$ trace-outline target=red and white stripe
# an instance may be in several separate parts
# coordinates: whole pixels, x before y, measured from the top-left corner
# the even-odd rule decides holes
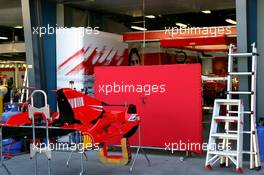
[[[84,102],[83,97],[78,97],[80,98],[73,98],[69,99],[69,102],[72,108],[75,108],[84,106]]]

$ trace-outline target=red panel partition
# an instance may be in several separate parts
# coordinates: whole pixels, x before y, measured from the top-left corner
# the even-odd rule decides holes
[[[142,120],[141,128],[142,144],[144,146],[155,146],[164,148],[168,146],[175,149],[188,150],[196,152],[200,152],[202,147],[202,124],[201,69],[200,64],[179,64],[175,65],[143,66],[137,66],[131,67],[127,66],[113,67],[95,67],[95,97],[107,103],[117,104],[126,103],[132,103],[136,105]],[[131,140],[133,146],[138,144],[135,135]]]

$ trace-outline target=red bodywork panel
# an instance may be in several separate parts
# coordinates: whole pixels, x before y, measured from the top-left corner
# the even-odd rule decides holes
[[[129,112],[129,106],[123,106],[124,110],[118,111],[109,110],[110,105],[104,103],[94,98],[88,96],[84,94],[68,88],[58,90],[57,94],[57,98],[59,109],[59,113],[57,112],[52,115],[52,120],[49,124],[51,128],[53,126],[59,127],[66,130],[73,130],[80,131],[84,135],[88,135],[92,137],[94,143],[102,143],[107,142],[114,138],[118,138],[129,137],[135,133],[135,128],[139,125],[140,120],[136,113]],[[20,114],[15,115],[9,118],[3,126],[15,126],[13,127],[28,125],[32,125],[31,121],[28,116],[28,111]],[[39,113],[35,113],[35,121],[42,119],[41,114]]]
[[[65,95],[71,106],[74,113],[75,119],[80,120],[81,120],[82,124],[86,126],[89,126],[91,121],[96,119],[101,113],[102,107],[102,102],[98,101],[98,100],[87,96],[79,92],[75,91],[71,89],[63,89],[63,91]]]

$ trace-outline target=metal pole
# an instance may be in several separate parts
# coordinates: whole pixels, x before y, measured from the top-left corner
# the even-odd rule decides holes
[[[33,112],[32,121],[32,131],[33,143],[33,147],[37,146],[36,145],[35,130],[35,125],[34,114]],[[34,169],[35,175],[37,175],[37,156],[34,156],[35,161],[35,165]],[[33,99],[31,102],[31,105],[33,105]]]
[[[256,91],[256,82],[257,64],[257,50],[255,46],[255,43],[253,43],[252,46],[252,55],[253,53],[252,60],[252,73],[253,71],[251,82],[251,91],[255,93],[251,96],[251,109],[253,112],[253,114],[251,114],[251,142],[252,140],[251,145],[250,150],[251,154],[250,158],[254,159],[255,163],[255,167],[257,170],[260,166],[259,152],[258,135],[258,134],[256,130]],[[253,154],[255,154],[254,158],[253,155]]]
[[[228,66],[227,83],[227,98],[228,100],[232,98],[232,95],[230,93],[232,90],[232,77],[230,73],[233,72],[233,56],[232,58],[233,51],[233,47],[234,47],[231,43],[229,47],[228,60]],[[224,162],[226,167],[227,165],[228,167],[229,162],[228,164],[228,157],[221,157],[220,162],[220,166],[224,166]],[[224,149],[227,149],[228,147],[229,142],[228,139],[223,139],[223,143]],[[228,132],[229,130],[229,122],[226,122],[225,125],[225,131]],[[230,111],[230,107],[228,104],[226,108],[227,110],[228,111],[226,112]],[[227,112],[227,117],[228,116],[230,115]],[[225,158],[225,162],[224,160]]]
[[[49,151],[50,146],[49,148],[50,145],[49,138],[49,132],[48,119],[46,115],[46,139],[47,147],[46,147]],[[50,161],[51,161],[48,157],[48,175],[51,175],[51,168]],[[47,105],[46,103],[45,105]]]
[[[45,125],[46,133],[46,141],[47,145],[45,148],[45,153],[48,159],[48,175],[52,174],[51,173],[51,168],[50,164],[51,154],[49,148],[49,130],[48,121],[50,118],[50,114],[49,107],[47,103],[47,97],[46,93],[42,90],[35,90],[31,95],[31,104],[29,107],[29,118],[31,119],[32,123],[32,131],[33,143],[33,147],[30,149],[36,149],[35,147],[39,147],[37,146],[36,145],[36,133],[35,128],[36,130],[34,114],[36,112],[40,112],[44,114],[46,118],[46,127]],[[35,109],[37,108],[34,106],[34,97],[36,93],[41,93],[44,97],[44,107]],[[34,153],[31,156],[32,159],[34,156],[35,162],[35,175],[37,175],[37,155],[39,152],[39,150],[30,150]],[[37,148],[37,149],[41,149],[42,148]]]
[[[132,162],[132,164],[130,168],[130,173],[132,173],[134,168],[134,166],[139,154],[139,150],[140,152],[141,150],[144,155],[147,161],[149,166],[151,166],[150,160],[149,159],[147,155],[143,149],[141,143],[141,127],[139,123],[138,130],[138,147],[136,152],[135,157]]]
[[[80,171],[79,175],[82,175],[84,171],[84,164],[83,159],[83,155],[82,151],[84,151],[84,145],[81,149],[81,154],[80,152],[81,158],[81,173]],[[82,143],[83,143],[82,138],[82,134],[79,130],[79,134],[80,140],[79,144]]]

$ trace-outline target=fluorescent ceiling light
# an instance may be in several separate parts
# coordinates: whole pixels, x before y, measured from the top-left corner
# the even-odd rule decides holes
[[[144,31],[148,29],[142,27],[136,26],[131,26],[132,29]]]
[[[209,10],[205,10],[200,12],[207,14],[211,14],[211,11]]]
[[[0,36],[0,39],[5,40],[9,39],[7,38],[9,37],[4,37]]]
[[[156,17],[153,15],[147,15],[144,17],[154,19]]]
[[[134,24],[144,23],[144,21],[133,21],[135,22],[130,22]]]
[[[231,24],[232,24],[236,25],[237,23],[237,22],[231,19],[226,19],[225,21]]]
[[[188,26],[186,24],[180,23],[176,23],[176,25],[182,28],[186,28]]]
[[[22,26],[16,26],[13,28],[21,29],[24,27]]]

